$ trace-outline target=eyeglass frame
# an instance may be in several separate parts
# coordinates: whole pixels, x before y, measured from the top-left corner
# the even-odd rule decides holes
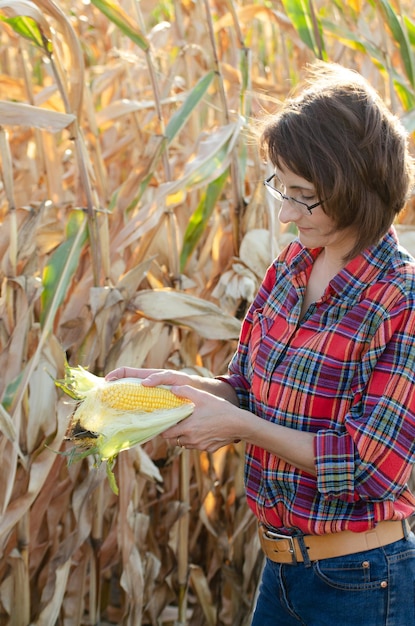
[[[269,183],[276,177],[275,173],[262,182],[268,191],[275,199],[283,201],[285,200],[292,201],[305,207],[308,211],[310,215],[311,215],[314,208],[323,204],[325,201],[320,201],[311,205],[309,205],[293,197],[284,194],[276,188]]]

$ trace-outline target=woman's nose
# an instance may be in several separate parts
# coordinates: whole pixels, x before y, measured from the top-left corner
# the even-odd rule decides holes
[[[285,223],[296,222],[300,217],[302,212],[300,207],[295,207],[288,199],[284,199],[281,204],[278,217],[281,223]]]

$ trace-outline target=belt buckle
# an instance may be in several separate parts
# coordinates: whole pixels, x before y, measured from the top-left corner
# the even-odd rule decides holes
[[[289,535],[281,534],[273,531],[269,529],[265,529],[264,535],[269,539],[277,542],[283,540],[288,540],[290,546],[288,551],[291,555],[292,563],[293,565],[297,565],[297,560],[295,550],[294,537]]]

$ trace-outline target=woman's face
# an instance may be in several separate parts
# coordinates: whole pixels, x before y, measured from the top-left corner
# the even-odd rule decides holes
[[[301,243],[308,248],[318,248],[322,247],[331,250],[342,257],[346,255],[353,247],[356,237],[352,229],[339,230],[332,218],[325,214],[322,204],[313,208],[311,214],[306,207],[289,199],[284,199],[281,204],[279,212],[279,220],[284,224],[292,222],[296,225]],[[276,184],[280,183],[283,194],[310,206],[321,200],[317,197],[315,189],[312,183],[296,174],[287,168],[281,166],[275,170],[276,176]]]

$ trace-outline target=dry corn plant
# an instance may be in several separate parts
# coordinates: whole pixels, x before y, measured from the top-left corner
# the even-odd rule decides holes
[[[235,347],[242,317],[269,263],[293,234],[279,230],[274,212],[261,193],[265,172],[253,138],[256,119],[272,110],[300,77],[305,63],[318,55],[358,68],[381,90],[410,129],[414,129],[413,21],[386,2],[337,4],[295,1],[247,4],[236,0],[152,3],[147,0],[0,0],[0,116],[1,186],[0,403],[0,622],[6,626],[73,626],[109,623],[136,626],[141,624],[248,625],[262,561],[254,521],[244,499],[242,443],[211,454],[170,449],[159,437],[120,453],[114,469],[119,496],[111,490],[103,464],[95,468],[92,455],[68,465],[66,434],[73,407],[53,383],[64,375],[65,361],[100,375],[119,365],[167,367],[213,376],[224,372]],[[414,212],[408,210],[404,227],[410,244]]]

